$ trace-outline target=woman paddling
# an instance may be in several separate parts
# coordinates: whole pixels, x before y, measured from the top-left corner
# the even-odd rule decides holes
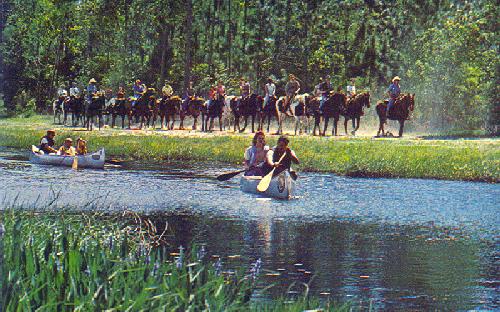
[[[266,156],[269,150],[269,146],[266,146],[265,135],[261,130],[255,134],[252,142],[253,144],[245,150],[244,156],[245,160],[245,170],[246,168],[245,176],[260,176],[264,175],[263,166],[266,160]]]

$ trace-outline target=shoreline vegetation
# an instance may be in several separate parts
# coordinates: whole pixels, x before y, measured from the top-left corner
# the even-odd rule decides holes
[[[500,182],[500,140],[493,138],[483,138],[471,140],[456,139],[439,139],[439,135],[426,139],[414,137],[383,139],[374,139],[370,137],[314,137],[308,136],[290,136],[290,146],[295,150],[301,161],[298,171],[325,172],[354,177],[432,178],[437,179],[490,182],[495,183]],[[95,150],[102,147],[106,148],[106,154],[114,158],[122,158],[126,160],[149,160],[214,161],[228,163],[236,166],[241,164],[244,150],[251,142],[251,134],[217,133],[211,134],[183,131],[142,131],[110,129],[90,132],[74,128],[52,125],[50,117],[45,116],[37,116],[29,118],[0,119],[0,146],[29,150],[30,145],[36,145],[47,129],[52,128],[57,129],[56,144],[60,144],[65,137],[83,137],[89,141],[89,150]],[[276,144],[277,136],[268,136],[268,145]]]
[[[40,211],[23,211],[17,208],[4,210],[0,213],[0,249],[3,261],[0,287],[1,293],[0,309],[4,311],[51,310],[62,310],[87,311],[91,310],[136,311],[142,310],[161,311],[302,311],[319,308],[323,311],[353,311],[349,302],[342,305],[333,304],[328,297],[320,298],[309,295],[306,286],[303,293],[291,298],[284,297],[271,300],[259,300],[259,295],[267,290],[256,286],[263,272],[261,259],[240,260],[249,262],[247,270],[233,270],[222,256],[210,255],[203,245],[186,248],[171,245],[172,230],[157,229],[150,220],[131,212],[111,215],[102,214]]]

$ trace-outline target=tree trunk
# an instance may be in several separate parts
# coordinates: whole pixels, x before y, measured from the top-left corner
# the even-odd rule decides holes
[[[192,60],[191,56],[192,42],[192,21],[193,17],[192,6],[192,0],[185,0],[186,18],[185,33],[186,37],[185,56],[184,79],[184,90],[187,89],[189,82],[191,79],[191,64]]]

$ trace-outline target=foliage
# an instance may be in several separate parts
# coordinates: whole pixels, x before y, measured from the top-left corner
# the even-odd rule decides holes
[[[5,6],[8,13],[0,19],[1,47],[4,79],[1,88],[5,95],[6,107],[12,111],[15,107],[13,98],[23,90],[36,100],[37,110],[48,110],[56,88],[76,80],[82,88],[92,76],[104,87],[126,86],[128,91],[134,79],[140,78],[148,85],[159,87],[166,78],[180,95],[188,79],[193,79],[199,94],[205,95],[211,82],[222,79],[232,93],[238,93],[237,80],[241,75],[249,78],[255,91],[260,93],[267,77],[274,76],[278,83],[278,92],[282,94],[287,73],[294,73],[300,78],[303,91],[311,91],[321,75],[332,75],[334,85],[345,85],[349,78],[357,77],[358,88],[371,90],[374,99],[381,99],[393,75],[402,76],[403,92],[417,93],[416,120],[428,128],[477,129],[498,129],[498,118],[488,118],[497,112],[498,37],[496,33],[497,6],[494,0],[466,1],[457,0],[393,1],[307,1],[289,0],[267,1],[202,0],[198,1],[163,0],[147,1],[65,0],[10,0]]]
[[[301,136],[291,138],[291,145],[301,160],[300,170],[329,172],[352,176],[381,177],[429,178],[500,182],[500,142],[494,139],[478,140],[454,140],[435,138],[431,140],[407,139],[381,139],[340,137],[335,139],[331,137],[308,137]],[[89,142],[90,151],[105,146],[107,155],[135,159],[160,160],[168,159],[192,161],[219,161],[239,164],[242,160],[243,152],[251,140],[248,135],[205,136],[180,134],[167,136],[161,133],[127,132],[114,130],[98,132],[85,132],[60,129],[56,141],[60,144],[59,138],[84,136]],[[0,145],[25,149],[32,144],[37,144],[50,124],[47,118],[38,117],[25,120],[0,120]],[[269,136],[267,140],[270,146],[275,144],[277,137]]]
[[[150,221],[132,213],[119,215],[105,215],[59,211],[29,212],[12,209],[2,211],[0,223],[5,226],[5,232],[0,232],[0,246],[3,250],[2,257],[3,262],[1,280],[1,311],[40,310],[68,310],[80,311],[114,309],[112,310],[185,311],[209,310],[214,311],[282,311],[286,308],[296,311],[323,306],[316,299],[305,296],[292,303],[285,304],[282,299],[274,302],[251,303],[250,298],[254,281],[261,267],[248,274],[224,270],[220,262],[213,262],[202,247],[189,250],[179,249],[179,253],[170,253],[168,243]],[[335,308],[326,304],[325,309],[329,311],[348,311],[350,306]]]

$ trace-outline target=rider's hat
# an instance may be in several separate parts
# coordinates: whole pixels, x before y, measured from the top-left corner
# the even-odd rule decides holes
[[[398,76],[395,76],[392,80],[392,82],[396,81],[396,80],[400,81],[402,79]]]
[[[142,80],[138,79],[134,82],[137,84],[137,83],[141,83],[141,81]]]
[[[89,85],[91,83],[96,83],[97,81],[93,78],[92,77],[89,81]]]

